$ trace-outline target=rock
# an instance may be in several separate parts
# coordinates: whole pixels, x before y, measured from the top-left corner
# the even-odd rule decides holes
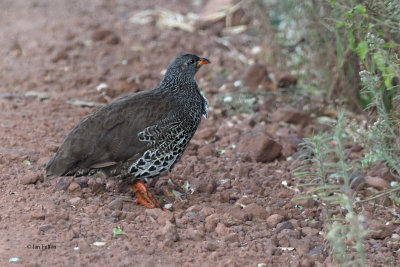
[[[254,199],[250,198],[249,197],[245,195],[246,196],[243,196],[239,199],[237,200],[235,204],[241,206],[247,206],[253,203]]]
[[[59,145],[54,143],[52,143],[48,145],[48,150],[49,152],[53,152],[54,153],[58,151],[59,147]]]
[[[200,241],[204,239],[205,234],[204,231],[199,230],[191,228],[190,227],[187,231],[187,238],[190,240],[196,241]]]
[[[97,29],[92,35],[92,40],[95,41],[106,41],[107,44],[115,45],[119,43],[120,43],[120,38],[116,33],[111,30],[107,29]]]
[[[292,135],[288,135],[286,136],[282,136],[279,138],[279,142],[282,146],[282,154],[284,157],[288,157],[291,156],[297,152],[299,148],[299,144],[303,142],[304,140],[298,138]]]
[[[324,253],[325,247],[321,245],[314,247],[308,254],[309,258],[310,257],[314,255],[323,255]]]
[[[112,212],[110,216],[112,218],[114,218],[118,220],[121,219],[122,215],[123,217],[123,212],[120,210],[116,210],[112,211]]]
[[[17,98],[17,95],[9,93],[2,93],[4,94],[0,94],[0,99],[4,99],[11,100],[15,98],[16,96]]]
[[[80,227],[77,225],[73,226],[72,225],[71,229],[73,233],[74,237],[74,238],[78,238],[80,234],[81,230],[80,232]]]
[[[283,229],[277,236],[279,245],[282,247],[287,247],[291,246],[291,240],[294,239],[300,239],[300,232],[299,232],[295,230],[287,229]]]
[[[215,151],[213,145],[209,144],[208,145],[204,145],[200,147],[197,151],[197,154],[199,158],[203,158],[203,159],[208,157],[211,156],[215,155]]]
[[[298,253],[302,256],[307,255],[310,249],[311,240],[307,239],[291,239],[290,242],[290,246],[295,248]]]
[[[56,188],[57,191],[64,190],[64,191],[67,190],[72,180],[71,178],[67,177],[60,177],[62,178],[58,179],[58,183],[57,183],[55,188]]]
[[[238,171],[238,175],[242,178],[249,178],[250,171],[253,169],[247,166],[241,165]]]
[[[303,257],[300,263],[300,266],[305,267],[311,267],[315,265],[313,264],[312,263],[312,262],[310,258],[306,256],[303,256]],[[326,264],[325,266],[331,266],[327,264]],[[300,254],[300,251],[299,254],[301,255],[303,254]]]
[[[206,241],[208,242],[205,242],[203,247],[208,251],[214,251],[218,249],[218,247],[215,242],[210,241]]]
[[[190,222],[196,224],[194,225],[199,225],[201,223],[205,221],[205,219],[204,215],[199,212],[189,212],[182,216],[182,222]]]
[[[168,211],[162,211],[159,215],[157,219],[157,222],[161,225],[167,225],[169,223],[175,224],[175,219],[174,214],[170,211],[166,210]]]
[[[112,45],[116,45],[120,43],[120,37],[118,36],[119,35],[113,34],[107,38],[106,39],[106,43]]]
[[[291,222],[289,221],[283,221],[285,222],[278,223],[276,227],[277,231],[280,232],[285,229],[288,229],[293,230],[294,228]]]
[[[68,221],[69,219],[69,215],[68,211],[61,211],[61,212],[54,214],[54,224],[59,223],[61,221]]]
[[[123,200],[120,198],[116,198],[107,205],[111,210],[122,210],[123,206]]]
[[[74,205],[78,204],[81,199],[80,197],[75,197],[73,198],[72,198],[68,201],[72,204],[70,205]]]
[[[114,33],[110,30],[106,29],[97,29],[92,35],[92,40],[95,41],[101,41],[105,39],[109,36],[113,34]]]
[[[69,194],[74,197],[81,197],[82,195],[82,190],[79,184],[75,182],[73,182],[69,185],[68,190]]]
[[[75,235],[72,230],[68,230],[70,231],[63,232],[62,237],[63,240],[66,241],[71,241],[75,236]]]
[[[37,161],[37,165],[42,167],[44,166],[50,161],[51,157],[42,157]]]
[[[257,220],[265,220],[268,216],[268,214],[266,210],[257,204],[256,203],[252,203],[252,204],[246,206],[243,210],[245,212],[251,215],[252,216],[252,220],[256,219]]]
[[[239,237],[237,233],[231,233],[229,234],[225,236],[224,235],[223,241],[226,243],[231,243],[240,242]]]
[[[89,187],[90,188],[93,195],[97,195],[107,191],[107,190],[104,184],[95,182],[95,183],[90,184]]]
[[[168,222],[162,229],[162,235],[164,239],[165,243],[167,243],[171,244],[178,241],[180,239],[178,234],[176,225],[173,224]]]
[[[218,214],[213,214],[207,217],[206,216],[205,223],[205,230],[208,232],[213,232],[215,230],[218,223],[221,219],[220,215]]]
[[[248,213],[247,213],[238,206],[229,206],[223,211],[225,211],[224,216],[227,220],[224,222],[230,222],[230,224],[234,225],[238,223],[242,223],[250,220],[249,215]]]
[[[217,131],[217,129],[213,127],[210,127],[203,129],[195,133],[195,139],[196,137],[203,140],[212,140],[214,138],[215,134]]]
[[[191,188],[192,188],[194,192],[211,194],[214,192],[217,186],[217,184],[213,177],[207,176],[209,177],[200,176],[198,177],[194,177],[194,179],[190,181]]]
[[[282,72],[284,73],[278,73],[276,76],[277,87],[280,88],[284,88],[293,87],[297,85],[297,78],[295,77],[291,74],[287,72]]]
[[[201,213],[206,217],[207,217],[215,213],[215,209],[210,207],[204,207],[200,210],[200,214]]]
[[[313,208],[317,203],[313,198],[297,200],[295,199],[302,197],[299,195],[295,195],[292,200],[296,205],[301,206],[304,208]]]
[[[126,215],[125,219],[129,222],[135,220],[138,215],[137,213],[133,212],[127,212]]]
[[[59,51],[53,56],[52,60],[55,64],[56,63],[61,60],[66,60],[68,58],[68,54],[66,50],[67,49],[64,49]]]
[[[153,209],[146,209],[145,212],[146,215],[151,217],[155,220],[157,220],[160,215],[163,211],[160,209],[157,208]]]
[[[88,242],[84,239],[80,239],[78,242],[78,244],[79,250],[84,252],[87,251],[90,247]]]
[[[45,218],[46,217],[44,212],[40,211],[36,212],[33,212],[31,215],[31,219],[36,220],[44,220]]]
[[[195,205],[191,206],[185,211],[190,212],[200,212],[202,208],[202,206],[198,205]]]
[[[259,64],[255,64],[251,66],[250,66],[245,70],[243,75],[242,80],[245,86],[247,86],[251,91],[255,91],[259,89],[264,90],[274,91],[276,90],[269,76],[266,66]]]
[[[365,182],[366,184],[379,190],[389,189],[390,188],[390,184],[385,180],[379,177],[370,176],[366,176],[365,178]]]
[[[225,236],[233,232],[233,230],[225,226],[225,224],[221,222],[219,222],[216,227],[215,230],[216,234],[220,236]]]
[[[301,227],[301,231],[303,235],[310,236],[317,236],[319,234],[319,230],[317,229],[315,229],[307,226],[302,228]]]
[[[263,196],[264,190],[264,189],[260,183],[259,181],[252,179],[250,179],[248,187],[250,188],[253,194],[254,195],[258,195]]]
[[[389,168],[383,164],[381,163],[379,163],[375,165],[372,170],[368,171],[367,175],[370,176],[375,177],[379,177],[390,183],[392,181],[396,180],[396,179],[392,174]]]
[[[248,132],[243,135],[241,140],[238,145],[238,150],[242,159],[255,162],[261,162],[265,163],[273,160],[279,156],[282,148],[280,144],[276,143],[275,141],[265,134],[260,132]]]
[[[194,164],[191,164],[191,163],[187,165],[184,170],[182,174],[183,178],[184,177],[191,175],[194,171]]]
[[[51,229],[54,229],[54,226],[52,225],[43,225],[39,227],[39,230],[43,232],[45,232]]]
[[[266,221],[269,227],[274,228],[278,225],[277,224],[281,222],[284,218],[282,215],[276,214],[272,214],[274,215],[269,216]]]
[[[36,173],[32,171],[28,171],[22,178],[20,182],[22,183],[20,184],[26,185],[31,184],[35,184],[40,178],[39,174]]]
[[[310,119],[308,114],[302,111],[292,107],[283,107],[276,110],[276,111],[272,113],[271,118],[273,122],[284,122],[297,125],[302,125],[300,126],[304,127],[309,123]]]
[[[226,191],[221,191],[223,192],[217,193],[216,200],[217,200],[222,203],[229,203],[230,201],[230,192]]]
[[[379,239],[384,239],[391,236],[395,228],[395,227],[392,223],[386,224],[376,219],[372,219],[367,222],[368,230],[371,231],[367,234],[366,238]]]

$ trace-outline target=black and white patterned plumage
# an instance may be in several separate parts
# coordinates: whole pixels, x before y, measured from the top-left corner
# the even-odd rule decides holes
[[[150,91],[130,95],[120,99],[98,110],[86,118],[72,130],[46,167],[46,174],[49,178],[66,175],[82,175],[91,174],[101,169],[107,171],[111,176],[135,180],[140,179],[157,177],[163,172],[171,170],[175,163],[180,159],[201,121],[202,116],[207,117],[208,102],[201,94],[194,77],[200,66],[209,62],[208,60],[191,54],[185,54],[177,57],[168,67],[160,86]]]

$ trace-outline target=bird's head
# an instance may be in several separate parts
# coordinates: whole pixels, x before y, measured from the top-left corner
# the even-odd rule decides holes
[[[165,74],[164,79],[165,80],[171,81],[171,79],[175,79],[181,82],[185,82],[194,80],[195,75],[202,65],[208,64],[211,62],[205,58],[201,58],[193,54],[181,54],[174,59],[169,65]]]

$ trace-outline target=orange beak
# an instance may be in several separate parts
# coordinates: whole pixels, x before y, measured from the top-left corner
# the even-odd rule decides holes
[[[198,62],[197,66],[198,65],[199,66],[207,64],[211,63],[210,62],[209,60],[205,58],[201,58]]]

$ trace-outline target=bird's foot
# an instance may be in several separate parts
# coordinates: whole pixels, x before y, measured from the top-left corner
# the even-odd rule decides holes
[[[157,201],[144,183],[139,181],[132,185],[133,190],[137,198],[136,203],[139,203],[149,208],[161,208],[160,204]]]

